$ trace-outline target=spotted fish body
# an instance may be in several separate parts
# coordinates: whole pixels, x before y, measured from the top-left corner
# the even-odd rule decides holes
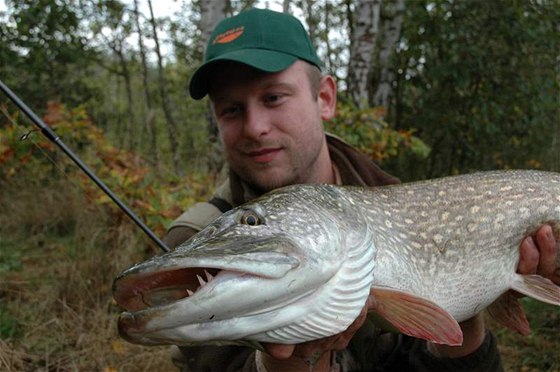
[[[505,315],[507,325],[523,333],[529,332],[521,307],[513,306],[507,291],[511,289],[560,307],[560,287],[539,276],[516,275],[519,243],[545,222],[560,228],[560,174],[534,171],[486,172],[407,184],[374,188],[342,187],[330,185],[298,185],[279,189],[225,214],[174,251],[139,264],[124,272],[114,282],[114,295],[117,302],[128,310],[118,319],[121,335],[132,342],[147,344],[179,344],[251,341],[286,343],[298,343],[326,337],[343,331],[358,316],[368,297],[375,306],[374,311],[401,332],[436,342],[456,345],[461,343],[462,335],[457,323],[473,316],[488,307],[499,316]]]

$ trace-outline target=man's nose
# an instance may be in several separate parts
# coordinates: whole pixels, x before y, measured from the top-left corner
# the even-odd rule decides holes
[[[272,130],[272,125],[270,121],[270,117],[268,113],[266,108],[258,105],[253,105],[246,108],[245,115],[244,132],[246,136],[250,138],[257,139],[268,134]]]

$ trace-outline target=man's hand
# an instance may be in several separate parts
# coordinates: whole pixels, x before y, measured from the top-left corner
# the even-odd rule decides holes
[[[554,229],[549,225],[542,225],[533,236],[526,237],[521,243],[519,251],[520,257],[518,268],[518,273],[523,274],[538,274],[551,280],[556,284],[560,284],[560,269],[558,256],[558,252],[560,245],[560,237],[554,235]],[[485,332],[484,320],[483,315],[479,314],[474,317],[461,323],[460,324],[463,334],[463,345],[456,347],[452,347],[445,345],[428,344],[428,348],[433,354],[440,357],[458,357],[465,356],[475,351],[484,342]]]
[[[524,239],[520,247],[520,260],[517,271],[521,274],[538,274],[553,281],[555,284],[560,285],[560,260],[558,256],[558,252],[560,245],[560,236],[555,236],[552,226],[548,225],[544,225],[539,228],[535,234]]]

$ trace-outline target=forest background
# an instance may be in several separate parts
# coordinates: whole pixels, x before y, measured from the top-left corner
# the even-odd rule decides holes
[[[553,0],[290,0],[276,1],[224,0],[172,1],[177,11],[165,17],[154,17],[152,6],[164,7],[172,2],[141,0],[5,0],[5,10],[0,12],[0,79],[22,98],[157,234],[162,235],[170,221],[193,202],[206,198],[224,175],[221,147],[207,102],[189,99],[187,87],[190,76],[201,61],[203,48],[216,21],[252,6],[289,12],[299,17],[309,31],[327,71],[338,79],[338,116],[324,127],[360,148],[385,169],[406,181],[492,169],[525,168],[560,171],[560,2]],[[118,209],[2,96],[0,105],[0,370],[166,370],[169,366],[168,348],[132,346],[120,340],[114,327],[118,311],[111,299],[111,281],[120,270],[159,252]],[[524,371],[559,371],[560,317],[558,310],[524,299],[534,335],[523,338],[496,327],[506,369]]]

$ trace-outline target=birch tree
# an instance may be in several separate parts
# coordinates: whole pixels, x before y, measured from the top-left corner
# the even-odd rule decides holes
[[[320,21],[320,14],[316,13],[314,8],[315,6],[315,0],[304,0],[301,5],[305,15],[305,19],[307,24],[308,30],[311,40],[315,41],[319,38],[317,36],[318,34],[318,28]]]
[[[381,34],[379,46],[379,51],[377,63],[375,67],[378,72],[377,84],[374,84],[375,92],[373,95],[373,106],[381,106],[389,108],[392,85],[396,78],[395,70],[391,58],[395,49],[396,44],[400,37],[405,9],[405,5],[404,0],[386,0],[382,7],[381,16]]]
[[[176,122],[171,111],[170,101],[168,93],[166,77],[164,73],[162,56],[161,55],[159,39],[157,33],[157,28],[152,5],[151,0],[148,0],[148,5],[150,12],[150,23],[152,27],[153,37],[155,44],[155,49],[157,57],[159,84],[159,88],[162,101],[162,104],[167,126],[168,134],[172,156],[172,160],[175,172],[179,175],[183,175],[183,169],[181,162],[178,141],[178,131]]]
[[[132,78],[133,73],[131,70],[133,53],[126,41],[130,36],[132,31],[132,24],[128,11],[122,3],[118,2],[101,3],[97,9],[95,16],[92,20],[92,29],[94,38],[99,38],[100,42],[111,50],[116,58],[116,63],[109,63],[101,58],[99,61],[100,65],[118,77],[123,79],[125,95],[126,107],[121,119],[117,121],[117,137],[119,141],[119,146],[125,146],[129,150],[133,149],[136,139],[133,133],[133,128],[135,120],[133,105]]]
[[[288,0],[283,0],[283,12],[285,13],[289,13],[290,6],[290,2],[292,1]]]
[[[123,40],[116,39],[114,43],[108,44],[118,57],[120,69],[120,74],[124,81],[126,97],[126,114],[125,126],[121,140],[121,144],[124,142],[129,150],[134,149],[135,137],[132,130],[134,123],[134,116],[132,92],[131,73],[129,67],[129,62],[125,56],[125,53],[123,44]]]
[[[200,40],[202,49],[204,50],[209,39],[215,27],[221,20],[225,18],[226,5],[226,0],[201,0],[200,3],[200,12],[201,16],[200,21],[201,38]]]
[[[133,149],[135,140],[133,133],[134,118],[135,118],[133,107],[131,72],[129,68],[130,62],[126,57],[125,40],[129,35],[130,25],[124,24],[120,25],[116,23],[110,34],[114,36],[113,40],[103,37],[107,44],[117,57],[119,69],[117,73],[124,80],[124,84],[126,99],[126,120],[124,118],[125,126],[121,128],[119,138],[120,145],[126,144],[127,149]],[[118,29],[122,26],[122,30]]]
[[[209,39],[215,27],[221,20],[225,18],[226,7],[227,5],[226,0],[202,0],[200,3],[200,12],[201,16],[200,21],[200,28],[201,32],[200,47],[204,50]],[[208,166],[211,171],[217,171],[222,166],[223,160],[221,148],[218,139],[218,129],[209,103],[208,102],[207,115],[208,138],[210,143],[210,150],[208,153]]]
[[[144,39],[142,28],[140,22],[140,14],[138,8],[138,0],[134,0],[134,11],[135,25],[137,30],[139,51],[140,52],[142,69],[142,79],[146,105],[146,109],[143,114],[144,121],[148,134],[151,153],[153,157],[156,169],[159,169],[159,158],[157,142],[157,132],[155,124],[152,99],[148,82],[148,68],[145,48],[143,39]]]
[[[380,11],[382,0],[357,0],[350,22],[352,26],[351,33],[350,58],[348,68],[348,90],[351,98],[358,107],[365,107],[369,101],[369,95],[370,89],[368,83],[371,79],[373,56],[379,30]]]

